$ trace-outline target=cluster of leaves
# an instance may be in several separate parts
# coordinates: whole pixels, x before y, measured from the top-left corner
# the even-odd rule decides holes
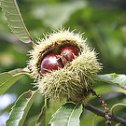
[[[6,123],[7,126],[13,125],[14,126],[22,126],[24,123],[28,113],[30,109],[36,98],[40,95],[37,90],[31,91],[33,90],[29,90],[29,91],[22,93],[17,100],[13,106],[9,116],[9,118]],[[80,122],[80,116],[84,110],[82,104],[66,103],[60,107],[52,117],[50,124],[53,126],[59,126],[57,125],[65,126],[63,125],[72,126],[79,126]],[[24,72],[20,69],[16,70],[0,74],[0,94],[2,94],[6,92],[9,87],[13,85],[16,81],[20,79],[24,76],[27,75],[28,77],[28,73]],[[116,85],[121,88],[117,88],[117,91],[126,93],[126,77],[125,75],[113,74],[108,74],[104,75],[98,75],[96,78],[96,82],[104,82],[110,84],[116,84]],[[47,103],[45,103],[45,101],[44,96],[43,98],[44,100],[41,101],[42,107],[41,105],[42,109],[41,112],[31,119],[29,120],[33,122],[29,122],[29,124],[33,123],[38,125],[39,126],[43,125],[43,126],[47,123],[44,124],[44,122],[45,114],[44,116],[42,115],[46,113],[45,109],[47,108]],[[125,104],[120,104],[116,103],[112,108],[112,112],[114,108],[121,105],[125,106]],[[48,110],[47,114],[49,112]],[[123,90],[118,90],[121,89]],[[34,121],[33,119],[34,117]]]
[[[88,31],[86,33],[90,40],[95,42],[95,44],[91,43],[100,53],[100,57],[105,65],[105,71],[115,71],[122,72],[125,67],[125,60],[124,49],[125,39],[126,39],[123,35],[125,32],[125,26],[120,24],[124,21],[123,10],[117,10],[114,12],[116,10],[111,9],[108,11],[104,9],[99,10],[98,8],[91,7],[87,2],[83,1],[75,2],[57,3],[50,4],[47,6],[34,5],[34,1],[31,2],[31,6],[26,7],[27,3],[25,5],[23,0],[21,4],[25,10],[25,11],[30,10],[31,14],[30,18],[26,13],[26,23],[31,32],[33,36],[40,36],[44,31],[48,31],[50,30],[49,26],[58,27],[62,24],[65,26],[70,26],[79,30],[80,31]],[[15,92],[19,96],[17,100],[14,104],[11,111],[9,107],[1,112],[10,111],[9,117],[6,123],[7,126],[22,126],[24,125],[31,126],[29,125],[44,126],[48,124],[48,121],[51,126],[65,126],[75,126],[84,125],[88,126],[92,125],[94,117],[94,113],[88,112],[83,108],[82,104],[66,103],[63,100],[62,103],[54,103],[54,101],[46,101],[46,99],[38,93],[38,90],[33,87],[26,84],[22,85],[23,82],[30,83],[31,80],[28,78],[29,74],[23,69],[17,69],[12,71],[3,73],[0,74],[0,95],[9,92]],[[114,74],[97,75],[94,88],[97,93],[103,93],[105,100],[109,101],[109,105],[112,112],[116,110],[116,114],[126,117],[126,112],[124,111],[124,107],[119,106],[126,106],[126,101],[125,97],[126,91],[126,75],[112,73]],[[6,16],[9,21],[9,24],[12,30],[22,41],[26,42],[31,42],[31,38],[27,37],[29,33],[24,35],[26,28],[22,21],[18,23],[18,19],[22,17],[16,12],[20,11],[15,9],[16,7],[12,0],[1,0]],[[89,98],[89,102],[93,105],[97,104],[97,107],[100,108],[100,103],[99,105],[94,97]],[[98,117],[94,122],[100,125],[104,124],[104,120],[105,119]],[[18,52],[19,56],[16,55],[16,58],[20,56],[25,58],[25,52],[23,55]],[[119,39],[123,36],[124,42],[121,40]],[[21,59],[21,64],[26,61]],[[12,23],[14,19],[17,23]],[[113,29],[112,25],[117,25]],[[11,13],[7,13],[13,10],[15,10]],[[6,69],[0,69],[2,72]],[[117,60],[119,56],[121,60]],[[21,79],[22,83],[18,81],[20,79]],[[20,87],[22,89],[19,94]],[[44,5],[47,2],[43,1]],[[14,68],[18,67],[16,64]],[[107,18],[111,16],[111,19]],[[117,22],[113,22],[114,19]],[[40,25],[43,27],[40,29]],[[41,34],[38,34],[40,30]],[[107,67],[111,65],[111,68]],[[37,3],[41,2],[38,0]],[[119,17],[117,16],[122,13]],[[12,54],[15,55],[14,51]],[[122,103],[124,104],[119,104],[119,102]],[[12,69],[11,67],[7,69]],[[53,113],[56,111],[55,115]],[[51,117],[52,113],[54,115]],[[99,13],[97,16],[97,12]],[[120,21],[121,15],[122,17]],[[38,26],[38,22],[40,23]],[[30,27],[32,23],[32,27]],[[14,85],[17,81],[16,85]],[[112,27],[112,29],[109,28]]]

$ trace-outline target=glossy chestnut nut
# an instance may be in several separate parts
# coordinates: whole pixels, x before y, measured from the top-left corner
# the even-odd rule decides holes
[[[51,54],[47,54],[42,60],[41,65],[41,71],[42,73],[46,73],[54,70],[59,70],[57,69],[63,68],[63,66],[62,61],[60,57],[52,53],[49,53]]]
[[[46,55],[42,58],[41,65],[41,73],[44,74],[55,70],[59,70],[59,69],[64,67],[65,65],[71,61],[77,56],[79,55],[79,51],[80,51],[78,47],[71,45],[67,45],[65,46],[64,46],[60,48],[59,49],[59,50],[56,54],[54,53],[53,52]],[[54,50],[53,50],[54,52],[56,51]]]
[[[66,46],[61,49],[60,55],[61,55],[66,58],[67,61],[72,61],[75,57],[79,55],[79,51],[80,51],[78,47],[70,45]]]

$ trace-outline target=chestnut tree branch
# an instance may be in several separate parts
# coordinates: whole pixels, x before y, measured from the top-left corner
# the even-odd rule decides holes
[[[86,109],[98,115],[99,116],[101,116],[105,118],[105,112],[104,112],[101,110],[100,110],[97,108],[89,104],[85,106]],[[126,126],[126,120],[122,118],[117,116],[111,115],[112,122],[113,121],[119,123],[124,126]]]

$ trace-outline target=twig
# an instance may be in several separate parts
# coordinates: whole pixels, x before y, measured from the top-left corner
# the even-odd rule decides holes
[[[86,106],[85,107],[86,109],[98,115],[99,116],[101,116],[105,118],[105,112],[104,112],[101,110],[100,110],[93,106],[89,104]],[[116,122],[121,124],[122,125],[126,126],[126,120],[122,118],[117,116],[111,115],[111,119]]]
[[[92,95],[96,96],[103,107],[104,109],[105,114],[106,124],[105,126],[112,126],[111,123],[111,113],[106,102],[105,101],[102,97],[103,96],[98,95],[93,89],[90,89],[92,93]]]

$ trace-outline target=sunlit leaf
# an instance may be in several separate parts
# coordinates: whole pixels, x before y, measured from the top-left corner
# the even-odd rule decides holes
[[[1,73],[0,76],[0,94],[1,94],[7,91],[14,83],[20,79],[25,75],[27,75],[27,73],[22,71],[22,69],[17,69],[9,72]]]
[[[55,114],[53,115],[51,120],[50,123],[51,126],[79,126],[80,121],[79,119],[82,112],[82,105],[79,104],[67,103],[65,104],[61,107],[61,108],[57,110]]]
[[[7,119],[6,126],[23,126],[24,121],[30,108],[33,103],[33,102],[35,99],[38,92],[39,91],[30,91],[23,93],[17,100],[10,113],[10,114],[8,121]]]
[[[117,85],[126,91],[126,75],[121,74],[117,74],[113,73],[112,74],[98,75],[97,74],[96,80],[98,81],[102,81],[108,83],[116,84]]]
[[[4,12],[7,19],[7,21],[9,25],[9,26],[12,31],[18,38],[19,39],[24,42],[26,43],[30,43],[32,41],[29,33],[25,25],[21,15],[20,11],[16,2],[16,0],[1,0],[1,5],[3,12]]]

